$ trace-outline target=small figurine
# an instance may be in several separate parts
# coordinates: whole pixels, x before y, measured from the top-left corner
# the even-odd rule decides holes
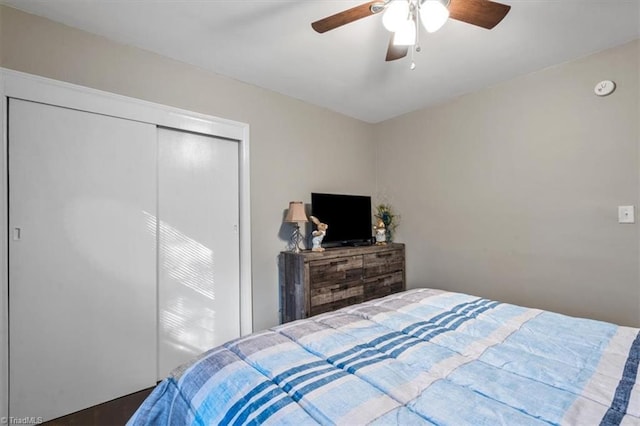
[[[386,227],[382,219],[378,218],[377,221],[376,225],[374,226],[376,245],[386,245]]]
[[[312,232],[312,251],[317,252],[321,252],[325,250],[321,245],[323,239],[326,234],[328,227],[328,225],[319,221],[316,217],[310,215],[310,218],[317,228],[316,230]]]

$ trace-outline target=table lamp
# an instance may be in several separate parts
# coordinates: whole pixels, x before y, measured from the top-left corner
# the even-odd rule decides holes
[[[292,252],[298,253],[301,251],[300,246],[301,237],[300,230],[300,222],[308,222],[308,219],[305,213],[303,201],[293,201],[289,203],[289,208],[286,216],[284,221],[288,223],[295,223],[295,228],[291,238],[292,248]]]

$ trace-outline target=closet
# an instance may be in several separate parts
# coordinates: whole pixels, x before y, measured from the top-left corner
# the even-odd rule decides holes
[[[8,352],[9,415],[13,417],[40,416],[48,420],[155,385],[174,368],[217,344],[239,336],[248,326],[242,322],[247,310],[241,306],[242,286],[241,207],[242,147],[238,140],[105,113],[98,111],[7,97],[8,200],[8,317],[9,321]]]

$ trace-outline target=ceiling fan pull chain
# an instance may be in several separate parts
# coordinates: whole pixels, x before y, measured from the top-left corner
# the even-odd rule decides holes
[[[414,70],[416,67],[416,65],[414,61],[414,49],[411,49],[411,59],[410,70]]]
[[[416,32],[415,45],[411,50],[411,60],[410,69],[413,70],[417,67],[414,61],[414,52],[420,52],[420,44],[419,46],[420,38],[420,27],[418,24],[420,20],[420,2],[418,1],[415,7],[414,16],[414,23],[416,28]]]

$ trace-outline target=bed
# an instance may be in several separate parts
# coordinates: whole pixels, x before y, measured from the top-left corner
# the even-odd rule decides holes
[[[640,381],[636,382],[640,350],[640,330],[593,320],[570,317],[546,311],[521,307],[464,294],[428,289],[415,289],[286,324],[232,341],[210,350],[194,361],[177,369],[156,387],[130,420],[128,425],[185,424],[330,424],[517,425],[562,424],[581,425],[640,425]]]

